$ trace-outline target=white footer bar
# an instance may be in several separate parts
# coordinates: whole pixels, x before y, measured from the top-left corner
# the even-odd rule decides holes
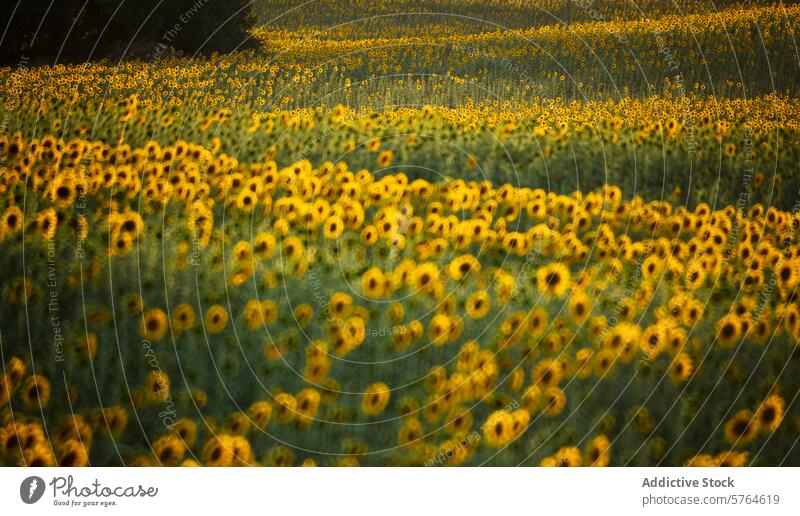
[[[144,511],[161,514],[192,509],[227,514],[258,509],[262,514],[387,515],[432,514],[516,514],[588,510],[619,514],[751,514],[800,514],[800,471],[796,468],[739,468],[735,469],[665,468],[552,469],[548,468],[240,468],[143,468],[39,469],[0,468],[0,499],[3,515],[86,514],[142,515]]]

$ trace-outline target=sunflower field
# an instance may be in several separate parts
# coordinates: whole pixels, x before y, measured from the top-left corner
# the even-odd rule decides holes
[[[312,2],[257,0],[253,7],[252,48],[225,53],[0,67],[0,433],[0,464],[8,466],[747,466],[800,465],[800,54],[795,43],[800,7],[792,2],[746,2],[541,0]]]

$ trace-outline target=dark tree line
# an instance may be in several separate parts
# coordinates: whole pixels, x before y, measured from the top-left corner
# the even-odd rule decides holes
[[[229,51],[244,43],[243,47],[252,46],[245,32],[252,22],[250,0],[0,0],[0,64],[13,66],[22,62],[28,65],[58,62],[80,62],[92,59],[131,57],[142,59],[163,57],[177,51],[187,55]]]

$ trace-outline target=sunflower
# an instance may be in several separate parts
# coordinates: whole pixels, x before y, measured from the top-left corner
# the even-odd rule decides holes
[[[301,278],[307,273],[309,266],[309,262],[305,259],[302,258],[295,260],[291,265],[290,269],[292,277]],[[237,286],[242,284],[250,274],[245,272],[243,280],[235,284]]]
[[[704,310],[703,304],[698,299],[688,301],[682,311],[682,320],[683,324],[690,327],[694,327],[702,317]]]
[[[158,370],[156,371],[151,371],[145,379],[144,390],[145,397],[150,401],[156,403],[165,403],[171,398],[170,387],[170,380],[167,374],[162,371]]]
[[[762,345],[766,343],[772,331],[772,325],[768,314],[762,313],[760,318],[753,324],[753,332],[756,342]]]
[[[423,437],[423,432],[422,425],[418,419],[412,417],[407,419],[398,431],[397,440],[399,445],[406,446],[414,444]]]
[[[715,466],[724,467],[744,467],[748,465],[749,457],[749,453],[745,451],[743,452],[725,451],[716,455],[713,460],[716,462]]]
[[[152,341],[158,341],[162,339],[169,328],[167,314],[159,308],[152,308],[145,311],[143,314],[141,329],[141,336]]]
[[[172,316],[172,326],[176,333],[180,333],[189,330],[194,325],[195,319],[195,312],[191,305],[183,303],[175,307]]]
[[[250,420],[248,415],[240,411],[236,411],[228,416],[224,425],[224,430],[228,433],[234,435],[245,435],[250,429]]]
[[[235,466],[250,466],[254,465],[254,457],[251,445],[247,438],[241,435],[231,436],[231,450],[233,457]]]
[[[418,291],[424,292],[428,292],[434,289],[439,277],[439,269],[437,265],[431,262],[427,262],[417,266],[413,272],[412,283],[413,287]]]
[[[451,330],[451,318],[445,314],[439,313],[432,318],[429,325],[429,338],[431,343],[436,346],[442,346],[449,341]]]
[[[97,350],[97,335],[91,332],[87,332],[84,338],[80,338],[76,344],[77,351],[79,352],[89,360],[93,360],[96,354]]]
[[[549,468],[551,467],[555,467],[558,465],[556,461],[553,457],[549,456],[545,457],[540,461],[539,466],[544,468],[545,467]]]
[[[271,233],[267,232],[259,232],[253,240],[252,246],[252,250],[255,255],[263,259],[269,259],[273,254],[276,244],[275,236]]]
[[[89,465],[89,460],[88,451],[81,442],[75,439],[70,439],[59,445],[57,453],[57,463],[59,467],[83,467]]]
[[[382,382],[379,382],[369,385],[362,396],[361,407],[362,412],[368,416],[376,416],[383,412],[388,404],[390,398],[391,392],[388,386]]]
[[[10,235],[15,233],[22,228],[24,221],[24,217],[20,208],[14,205],[10,205],[4,212],[0,221],[0,235]]]
[[[344,292],[337,292],[332,295],[330,301],[330,309],[333,315],[339,318],[343,318],[348,314],[353,302],[352,297],[348,294]]]
[[[186,446],[183,440],[175,434],[168,434],[157,439],[152,445],[154,454],[160,465],[165,466],[175,465],[181,461],[186,451]]]
[[[199,408],[205,407],[208,402],[208,395],[203,391],[199,389],[189,389],[189,394],[188,398]]]
[[[593,367],[595,375],[599,378],[605,377],[613,367],[618,354],[615,350],[606,348],[606,349],[601,350],[594,355],[593,362]]]
[[[468,297],[465,303],[465,310],[468,317],[474,320],[481,319],[487,315],[491,308],[491,301],[487,292],[483,290],[479,290]]]
[[[563,410],[566,404],[566,395],[560,388],[553,386],[546,389],[543,394],[543,414],[548,417],[554,417],[560,414]]]
[[[532,415],[539,409],[542,399],[542,388],[538,385],[532,385],[527,387],[523,393],[521,406]]]
[[[236,200],[236,206],[239,210],[244,211],[250,211],[254,209],[258,201],[257,195],[249,189],[244,189],[237,195]]]
[[[795,334],[800,325],[800,307],[795,303],[788,304],[783,312],[783,317],[784,325],[783,325],[787,332]]]
[[[725,424],[724,429],[725,440],[733,446],[746,446],[758,435],[759,429],[759,420],[754,417],[753,413],[750,410],[744,409],[739,411],[736,415]]]
[[[721,464],[718,459],[707,454],[701,454],[692,457],[684,462],[684,466],[689,467],[717,467]]]
[[[740,318],[732,312],[725,315],[718,321],[716,330],[717,332],[717,342],[723,347],[730,347],[737,343],[741,337],[742,333],[742,322]]]
[[[588,329],[589,337],[591,341],[596,342],[602,344],[600,340],[603,335],[605,334],[608,327],[608,318],[603,315],[594,316],[590,321]]]
[[[110,251],[110,254],[118,256],[123,256],[130,252],[133,248],[134,244],[133,238],[130,234],[117,232],[112,235],[112,239]]]
[[[468,408],[460,406],[453,407],[445,418],[446,426],[449,431],[456,436],[465,435],[473,427],[473,416]]]
[[[20,466],[31,467],[52,467],[56,465],[56,459],[53,455],[51,447],[42,443],[38,443],[23,450],[22,459],[19,464]]]
[[[324,350],[319,354],[307,356],[303,377],[311,384],[317,385],[323,382],[330,370],[331,364],[326,345]]]
[[[251,299],[245,304],[244,311],[245,326],[252,331],[259,329],[264,324],[261,315],[261,305],[259,301],[255,299]]]
[[[800,280],[800,266],[798,266],[799,261],[793,260],[787,260],[780,264],[775,271],[780,288],[785,291],[790,291],[795,288]]]
[[[408,348],[413,342],[412,331],[408,325],[399,325],[396,329],[392,336],[393,347],[396,351],[401,352]]]
[[[371,245],[377,242],[378,238],[378,231],[376,227],[372,225],[366,225],[362,230],[360,235],[360,239],[363,244],[367,245]]]
[[[549,316],[547,311],[540,307],[537,307],[532,310],[528,316],[529,330],[534,337],[538,337],[542,335],[546,329],[548,325]]]
[[[354,349],[361,345],[364,341],[366,337],[366,325],[364,319],[358,315],[354,315],[345,320],[343,324],[336,327],[339,334],[343,340],[347,351]]]
[[[234,462],[233,445],[232,437],[224,434],[219,434],[210,439],[204,446],[202,452],[203,461],[206,466],[217,467],[231,466]]]
[[[584,453],[584,461],[588,466],[603,467],[608,465],[610,461],[610,443],[608,438],[604,435],[598,435],[588,444]]]
[[[585,321],[589,314],[589,304],[590,304],[588,295],[582,290],[574,290],[570,296],[570,298],[568,306],[570,315],[573,321],[577,324],[581,324]]]
[[[369,151],[369,152],[374,153],[378,151],[380,147],[381,143],[381,141],[379,137],[374,137],[367,142],[367,147]]]
[[[378,154],[377,163],[380,168],[384,168],[389,167],[392,163],[394,156],[392,150],[384,150]]]
[[[82,416],[75,414],[62,417],[57,427],[57,431],[55,440],[58,442],[63,442],[69,439],[75,439],[82,443],[89,449],[93,438],[93,429],[87,421]]]
[[[372,299],[378,299],[384,295],[385,277],[383,272],[378,267],[373,267],[364,272],[361,279],[362,292],[365,297]]]
[[[537,270],[536,277],[537,287],[541,293],[554,295],[559,298],[563,297],[570,285],[570,273],[568,268],[562,263],[552,263]]]
[[[657,323],[650,326],[643,332],[640,343],[641,348],[645,355],[650,359],[654,359],[662,352],[663,352],[667,344],[667,338],[668,332],[666,327],[661,323]]]
[[[302,327],[306,327],[311,321],[314,313],[313,309],[310,305],[306,303],[302,303],[295,308],[293,315],[296,322],[298,326]]]
[[[669,371],[670,377],[674,384],[680,384],[686,382],[691,376],[694,370],[693,362],[690,356],[686,353],[679,353],[674,360]]]
[[[758,422],[758,426],[763,433],[772,433],[779,427],[784,417],[785,405],[783,398],[778,395],[771,395],[761,403],[756,412],[755,418]]]
[[[23,377],[27,368],[24,362],[19,358],[14,356],[9,359],[5,365],[6,369],[7,378],[15,385],[22,380]]]
[[[664,265],[661,259],[658,256],[652,255],[647,257],[644,261],[642,265],[642,273],[644,277],[650,279],[656,277],[662,270]]]
[[[638,309],[637,304],[635,300],[631,298],[624,298],[618,302],[618,312],[620,317],[625,320],[628,321],[632,320],[637,313]]]
[[[227,324],[229,317],[227,310],[222,306],[218,304],[213,305],[207,310],[205,320],[205,326],[208,332],[213,334],[218,333],[224,329]]]
[[[642,406],[635,410],[632,419],[633,426],[636,430],[645,435],[650,434],[654,429],[656,425],[656,420],[647,408],[647,407]]]
[[[117,222],[116,227],[118,232],[134,237],[140,235],[144,227],[144,222],[141,216],[137,212],[129,211],[120,216]]]
[[[516,438],[522,435],[530,427],[530,413],[524,409],[518,409],[511,412],[512,420],[512,433],[515,439]]]
[[[38,409],[47,405],[49,401],[51,392],[50,382],[43,376],[38,374],[34,374],[27,378],[21,389],[21,397],[25,407],[31,410]]]
[[[482,428],[488,445],[494,448],[499,448],[504,446],[510,442],[514,437],[514,418],[507,410],[503,409],[492,412],[485,422]]]
[[[276,410],[274,411],[275,419],[280,423],[288,423],[294,420],[296,415],[297,399],[292,395],[288,393],[280,393],[275,396],[275,402]]]
[[[470,274],[479,272],[481,267],[480,261],[474,256],[468,254],[457,257],[448,264],[448,272],[451,278],[455,281],[460,281]]]
[[[469,340],[462,345],[458,353],[456,364],[456,369],[460,372],[467,372],[472,371],[476,368],[480,349],[478,342],[474,340]]]
[[[593,370],[592,365],[592,360],[594,352],[591,348],[585,347],[578,350],[575,355],[575,375],[579,378],[583,379],[587,378],[591,375]]]
[[[504,250],[510,253],[514,253],[520,256],[526,255],[529,249],[530,243],[526,235],[516,232],[510,232],[503,237],[502,246]],[[515,217],[515,213],[505,213],[507,220],[513,220]]]
[[[533,370],[531,376],[531,380],[534,385],[538,385],[542,388],[545,388],[558,385],[562,379],[563,375],[562,365],[561,362],[555,359],[545,358],[536,365]]]
[[[247,410],[247,415],[250,419],[250,421],[254,426],[260,430],[264,430],[269,424],[269,422],[272,417],[272,404],[268,401],[255,401]]]
[[[294,259],[298,258],[303,255],[304,250],[304,246],[302,242],[298,237],[293,236],[285,239],[282,244],[282,248],[284,255],[290,259]]]
[[[570,446],[571,447],[562,447],[551,457],[554,463],[553,466],[560,467],[578,467],[582,465],[582,454],[578,448]]]
[[[667,332],[667,338],[666,349],[673,355],[678,353],[683,349],[686,339],[686,330],[679,327],[670,327]]]
[[[278,313],[278,309],[277,305],[273,300],[266,299],[259,302],[260,320],[261,323],[269,326],[273,324],[277,319]]]
[[[408,323],[408,329],[411,334],[411,339],[415,341],[421,339],[424,334],[425,336],[425,326],[419,320],[415,320]]]
[[[686,284],[686,288],[690,290],[698,290],[703,284],[706,277],[706,270],[703,266],[701,260],[692,260],[686,268],[685,274]]]
[[[19,422],[9,422],[4,426],[0,428],[0,452],[4,456],[12,456],[20,452],[22,440],[25,440],[27,431],[29,426]]]
[[[100,427],[104,426],[110,435],[114,437],[120,436],[124,431],[128,423],[128,414],[126,408],[119,406],[113,406],[100,409],[94,412],[87,420],[93,427]]]
[[[286,447],[280,446],[269,451],[269,453],[265,462],[265,465],[279,467],[291,467],[295,461],[294,453]]]
[[[252,256],[252,248],[249,242],[241,240],[237,242],[232,251],[232,258],[237,262],[245,262],[251,260]]]
[[[126,311],[129,315],[133,316],[137,316],[142,315],[144,305],[141,297],[137,294],[130,294],[124,297],[123,303]]]
[[[192,419],[182,418],[176,421],[169,429],[189,448],[193,447],[197,438],[197,424]]]
[[[297,419],[301,424],[308,424],[315,418],[318,410],[321,398],[319,391],[311,388],[307,388],[300,391],[296,397]]]
[[[324,225],[323,232],[324,238],[332,239],[336,239],[340,237],[345,228],[342,219],[338,216],[330,216],[326,221]]]
[[[56,212],[52,207],[39,213],[35,218],[35,226],[37,231],[42,238],[46,240],[52,239],[55,235],[58,223],[58,217]]]
[[[439,447],[436,456],[440,458],[440,464],[451,466],[456,466],[461,464],[468,459],[470,452],[470,448],[468,448],[468,441],[465,439],[460,440],[456,439],[446,439]]]

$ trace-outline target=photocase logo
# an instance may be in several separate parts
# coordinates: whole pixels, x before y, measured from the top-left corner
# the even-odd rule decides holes
[[[23,502],[27,504],[33,504],[40,500],[45,490],[45,481],[40,477],[34,475],[23,480],[20,486],[20,496]]]

